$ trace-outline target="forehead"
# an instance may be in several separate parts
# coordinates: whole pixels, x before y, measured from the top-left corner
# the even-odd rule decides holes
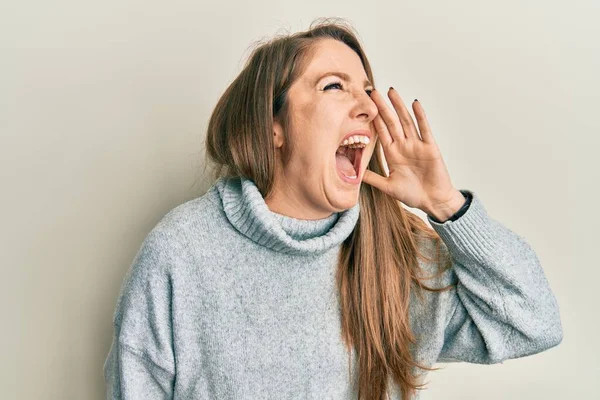
[[[359,85],[368,79],[360,58],[357,53],[344,43],[333,39],[325,39],[318,42],[316,46],[312,57],[308,63],[303,74],[303,79],[310,85],[317,83],[320,78],[326,76],[323,74],[338,72],[343,74],[347,74],[350,79]]]

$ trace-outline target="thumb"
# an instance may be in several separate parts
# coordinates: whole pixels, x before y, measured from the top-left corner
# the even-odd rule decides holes
[[[386,189],[388,185],[387,178],[380,175],[370,170],[365,169],[363,176],[362,182],[366,183],[377,188],[385,193],[387,193]]]

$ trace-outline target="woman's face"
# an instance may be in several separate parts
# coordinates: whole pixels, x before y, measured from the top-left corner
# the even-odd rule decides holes
[[[377,136],[372,122],[378,112],[377,105],[370,99],[368,91],[373,90],[358,55],[348,46],[338,40],[326,39],[318,43],[316,53],[302,76],[291,86],[288,95],[290,118],[287,134],[292,143],[285,143],[282,126],[276,121],[274,127],[275,143],[278,163],[274,194],[265,200],[271,211],[301,219],[320,219],[355,206],[357,201],[362,177],[374,150]],[[356,184],[344,179],[336,161],[336,152],[347,134],[359,129],[371,132],[370,143],[363,149]],[[281,155],[286,147],[291,149],[287,165],[283,165]]]

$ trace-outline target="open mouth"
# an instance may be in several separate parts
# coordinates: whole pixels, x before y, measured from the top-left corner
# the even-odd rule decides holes
[[[359,147],[355,148],[340,146],[336,152],[336,167],[347,177],[357,177],[359,174],[362,156],[364,149]]]

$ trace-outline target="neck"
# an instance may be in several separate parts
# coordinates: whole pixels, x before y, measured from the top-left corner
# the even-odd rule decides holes
[[[273,189],[270,194],[265,200],[265,202],[270,210],[275,213],[289,217],[304,220],[321,220],[329,217],[334,213],[330,210],[320,209],[305,196],[302,189],[291,185],[287,183],[293,181],[288,179],[276,179]],[[282,184],[277,184],[280,182],[285,182]]]

